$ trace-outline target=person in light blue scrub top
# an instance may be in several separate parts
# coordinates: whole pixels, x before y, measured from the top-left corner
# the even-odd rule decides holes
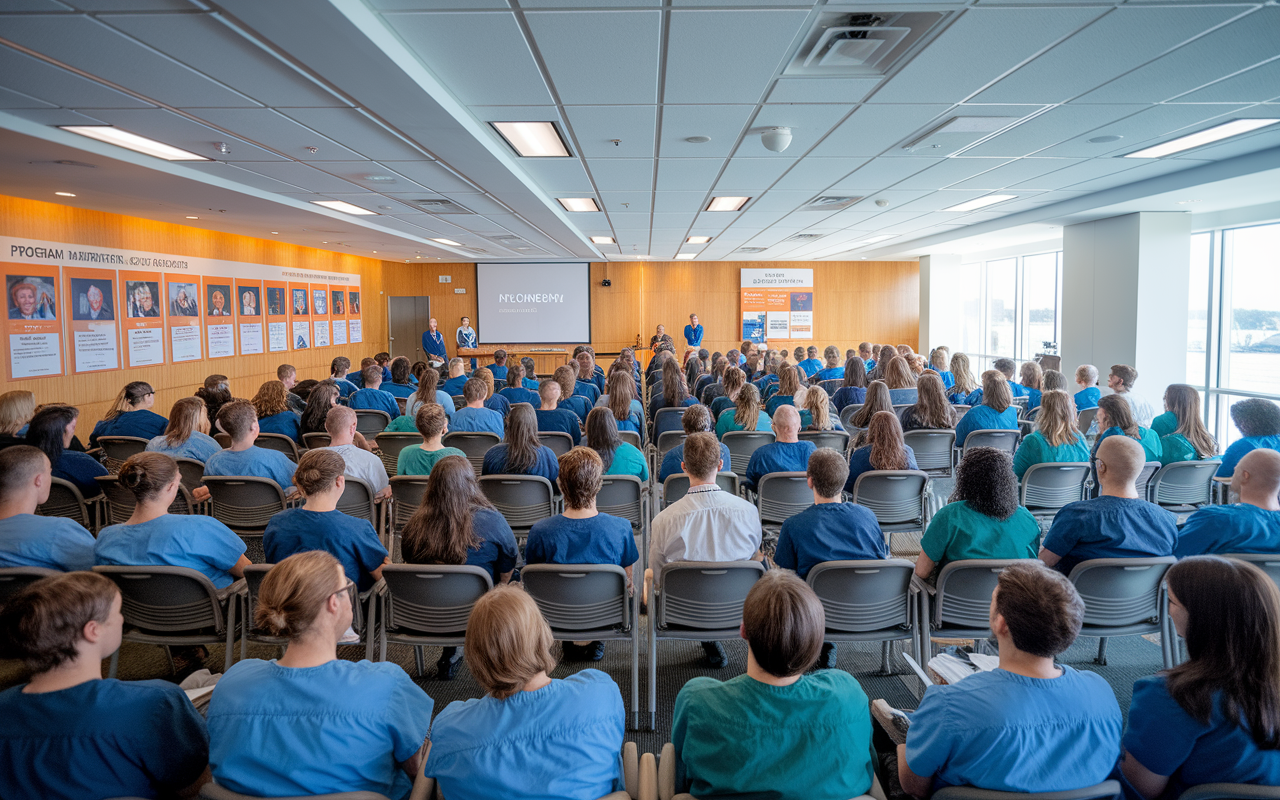
[[[277,660],[241,659],[223,676],[213,694],[207,713],[210,741],[209,761],[214,781],[232,791],[266,797],[309,795],[357,791],[377,792],[397,800],[407,798],[422,761],[434,703],[396,663],[338,660],[337,644],[352,623],[356,589],[332,554],[320,550],[294,554],[273,567],[262,581],[255,606],[258,621],[271,633],[289,638],[284,655]]]
[[[151,439],[145,447],[145,451],[163,453],[174,458],[188,458],[204,463],[223,448],[209,433],[211,427],[205,402],[199,396],[179,399],[171,408],[169,421],[164,433]]]
[[[561,680],[548,677],[556,665],[552,652],[552,633],[532,598],[518,585],[496,587],[478,600],[468,620],[464,651],[467,666],[486,696],[451,703],[436,716],[431,733],[432,746],[424,774],[436,780],[444,797],[466,797],[475,800],[502,800],[515,797],[539,799],[592,800],[623,788],[620,753],[624,738],[625,710],[618,686],[608,674],[588,668]]]
[[[1232,477],[1236,465],[1245,454],[1256,449],[1268,449],[1280,451],[1280,405],[1262,398],[1248,398],[1235,403],[1230,408],[1232,420],[1243,437],[1230,445],[1223,456],[1221,466],[1216,473],[1217,477]]]
[[[463,386],[462,393],[467,402],[466,406],[455,411],[448,424],[450,432],[487,432],[495,434],[501,439],[504,434],[504,421],[501,413],[484,406],[487,388],[483,380],[471,377]]]
[[[1280,454],[1272,450],[1255,450],[1245,455],[1237,465],[1229,491],[1238,498],[1238,503],[1226,505],[1206,505],[1189,517],[1180,530],[1173,554],[1179,558],[1202,554],[1280,553],[1280,503],[1277,499],[1280,494]]]
[[[48,499],[52,476],[51,466],[47,457],[37,448],[25,445],[15,445],[0,451],[0,568],[34,567],[62,571],[89,570],[94,564],[94,537],[75,520],[62,517],[37,516],[35,512],[40,504]]]
[[[1086,364],[1078,367],[1075,372],[1075,381],[1079,389],[1074,395],[1074,400],[1077,412],[1096,407],[1101,396],[1098,384],[1099,373],[1096,366]]]
[[[1134,685],[1120,771],[1129,786],[1128,796],[1140,798],[1177,797],[1190,787],[1210,783],[1227,783],[1274,787],[1280,784],[1280,685],[1274,674],[1280,655],[1280,595],[1270,577],[1251,563],[1211,556],[1185,558],[1166,572],[1170,613],[1178,634],[1185,638],[1189,659],[1172,669],[1139,679]]]
[[[251,476],[273,480],[285,493],[287,497],[294,493],[293,476],[296,466],[290,459],[281,452],[257,447],[253,443],[259,432],[257,416],[253,406],[246,401],[234,401],[223,406],[218,415],[218,424],[232,439],[231,445],[210,457],[205,465],[205,476]]]
[[[1011,386],[1000,372],[993,370],[987,370],[982,375],[983,388],[979,390],[983,393],[978,405],[973,405],[956,426],[956,446],[962,447],[968,434],[977,430],[1018,430],[1017,409],[1012,403]]]
[[[899,778],[905,791],[920,798],[948,785],[1010,792],[1048,792],[1078,789],[1095,785],[1109,778],[1119,758],[1122,717],[1116,698],[1106,681],[1094,673],[1056,664],[1053,658],[1073,644],[1081,629],[1085,605],[1067,578],[1033,562],[1018,562],[1002,570],[991,603],[990,626],[999,643],[1000,665],[992,671],[976,673],[955,684],[929,686],[912,717],[905,744],[897,747]]]

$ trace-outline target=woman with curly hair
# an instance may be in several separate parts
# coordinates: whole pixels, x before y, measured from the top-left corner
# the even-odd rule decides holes
[[[865,472],[891,470],[914,470],[918,468],[912,448],[905,444],[901,427],[897,415],[891,411],[881,411],[874,414],[866,431],[866,444],[857,446],[850,455],[850,468],[844,491],[852,492],[858,477]]]
[[[866,365],[862,358],[855,356],[846,361],[843,371],[843,380],[842,384],[835,393],[832,400],[838,412],[843,410],[847,405],[864,403],[866,398],[868,385]]]
[[[280,380],[264,382],[251,402],[258,416],[260,433],[273,433],[288,436],[298,444],[302,444],[300,428],[300,415],[290,410],[287,398],[287,391]]]
[[[1010,455],[1002,449],[976,446],[968,451],[956,470],[956,485],[948,503],[934,515],[921,541],[921,552],[917,559],[915,574],[926,580],[939,568],[949,562],[967,559],[1007,559],[1034,558],[1040,530],[1035,517],[1018,503],[1018,483],[1013,471]]]
[[[1218,447],[1217,441],[1208,431],[1202,419],[1199,392],[1194,387],[1184,384],[1172,384],[1165,390],[1164,401],[1167,411],[1153,420],[1151,430],[1161,437],[1161,463],[1165,465],[1179,462],[1217,459]]]

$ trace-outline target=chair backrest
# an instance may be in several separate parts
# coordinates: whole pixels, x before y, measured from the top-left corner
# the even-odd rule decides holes
[[[1255,785],[1220,783],[1200,785],[1186,789],[1178,796],[1178,800],[1275,800],[1280,797],[1280,787]]]
[[[558,638],[575,638],[572,633],[612,628],[619,632],[630,630],[627,577],[623,568],[616,565],[577,564],[572,565],[550,564],[528,564],[521,571],[521,583],[538,605],[546,621]]]
[[[277,451],[283,453],[295,463],[299,460],[299,455],[296,443],[292,438],[283,434],[262,432],[255,439],[254,445],[264,449]]]
[[[237,533],[260,536],[272,516],[286,508],[285,495],[280,486],[270,479],[251,476],[205,476],[204,481],[211,494],[212,516]]]
[[[1081,410],[1078,414],[1077,421],[1077,425],[1081,433],[1087,433],[1095,420],[1098,408],[1096,407]]]
[[[174,459],[178,466],[182,479],[182,484],[190,493],[203,484],[204,468],[204,463],[194,459],[182,457],[178,457]]]
[[[825,612],[827,630],[852,633],[863,633],[910,625],[912,618],[910,589],[914,563],[904,559],[879,560],[855,560],[822,562],[812,567],[807,577],[807,582],[822,602]]]
[[[840,412],[839,417],[843,428],[847,431],[852,427],[852,419],[862,408],[864,404],[851,404],[844,407]]]
[[[406,410],[408,398],[406,397],[402,397],[396,396],[396,401],[399,412],[400,415],[404,415]]]
[[[669,451],[682,444],[688,435],[682,430],[669,430],[663,432],[655,438],[657,453],[657,458],[659,465],[663,458]]]
[[[330,446],[331,442],[331,437],[329,433],[325,432],[312,432],[302,434],[304,446],[310,449],[317,449]]]
[[[685,412],[686,407],[666,407],[658,410],[654,416],[653,425],[653,440],[657,441],[665,431],[683,431],[682,418]]]
[[[1086,560],[1076,565],[1069,576],[1085,604],[1084,625],[1116,627],[1134,625],[1149,620],[1154,621],[1161,616],[1160,590],[1166,570],[1177,561],[1173,556],[1145,558],[1110,558]]]
[[[137,501],[135,494],[120,483],[118,475],[113,474],[104,476],[96,476],[95,478],[108,502],[108,524],[114,525],[126,523],[135,510]]]
[[[130,457],[145,451],[148,440],[140,437],[124,436],[100,436],[97,440],[98,446],[102,448],[106,457],[105,465],[112,474],[117,473],[125,461]]]
[[[677,501],[686,495],[690,487],[690,477],[684,473],[677,473],[668,476],[663,485],[663,508]],[[737,496],[740,478],[736,474],[728,471],[717,472],[716,482],[722,490]]]
[[[443,446],[456,448],[462,450],[470,461],[477,476],[481,474],[484,455],[490,448],[497,445],[501,442],[501,438],[492,432],[449,432],[441,440]]]
[[[989,615],[992,594],[997,584],[999,575],[1007,565],[1021,562],[1040,563],[1034,559],[971,559],[950,562],[943,567],[938,576],[936,584],[936,594],[932,607],[931,624],[936,627],[947,625],[970,629],[989,630]]]
[[[963,453],[974,447],[991,447],[1003,450],[1012,455],[1016,450],[1020,436],[1020,430],[981,429],[969,432],[962,445]]]
[[[863,473],[856,479],[853,489],[853,502],[871,510],[881,525],[923,524],[924,510],[924,497],[930,477],[921,470],[877,470]]]
[[[357,431],[367,438],[375,436],[380,433],[390,424],[391,418],[386,412],[374,409],[355,409],[357,420]]]
[[[525,531],[538,521],[555,515],[554,494],[552,485],[546,477],[531,475],[484,475],[479,478],[481,491],[503,516],[512,529]]]
[[[54,477],[50,482],[50,492],[46,501],[37,507],[36,513],[43,516],[71,518],[75,520],[88,530],[94,529],[87,504],[77,487],[66,480]]]
[[[206,575],[192,568],[173,566],[100,566],[92,568],[117,584],[122,596],[122,613],[127,625],[161,633],[176,633],[211,627],[218,632],[225,631],[225,621],[217,591]]]
[[[731,460],[730,470],[740,476],[745,474],[748,465],[752,454],[761,447],[775,441],[775,434],[771,431],[732,431],[725,434],[722,441],[729,449]]]
[[[424,439],[420,433],[400,433],[383,431],[374,438],[380,451],[380,458],[389,476],[395,475],[397,470],[399,453],[406,447],[423,443]]]
[[[912,408],[914,404],[892,404],[892,409],[896,416],[901,420],[905,411],[909,408]]]
[[[467,621],[476,601],[493,587],[489,570],[476,566],[390,564],[381,568],[387,591],[387,627],[403,631],[442,635],[463,633],[466,629]]]
[[[820,381],[817,385],[821,387],[829,396],[833,396],[836,391],[844,384],[842,379],[836,378],[838,379],[829,379]]]
[[[813,494],[807,483],[807,472],[776,472],[763,475],[757,486],[757,502],[762,522],[771,523],[780,523],[810,507],[813,503]]]
[[[626,519],[638,530],[644,525],[643,512],[644,485],[639,477],[631,475],[604,475],[601,488],[596,498],[598,512]]]
[[[1032,511],[1055,511],[1070,503],[1084,499],[1085,483],[1090,473],[1090,465],[1086,462],[1057,462],[1031,465],[1024,474],[1020,486],[1019,503]]]
[[[798,433],[799,440],[813,442],[816,448],[829,448],[843,454],[847,449],[850,438],[848,432],[836,430],[828,431],[802,431]]]
[[[463,408],[468,404],[464,395],[452,395],[451,397],[453,401],[455,406],[455,410]]]
[[[1247,561],[1262,570],[1280,587],[1280,554],[1237,553],[1235,554],[1224,554],[1225,557]]]
[[[376,527],[377,523],[377,509],[375,501],[375,492],[371,485],[362,479],[346,476],[344,491],[337,501],[336,510],[353,517],[367,520]]]
[[[541,443],[552,450],[554,454],[558,457],[567,453],[574,447],[571,435],[569,433],[558,431],[538,431],[538,438]]]
[[[731,562],[676,562],[668,564],[662,570],[662,588],[655,623],[659,629],[671,627],[700,630],[717,630],[738,629],[742,620],[742,607],[749,590],[763,574],[763,564],[755,561]]]
[[[392,525],[395,532],[400,532],[422,503],[422,499],[428,480],[428,476],[394,476],[389,479],[393,499],[392,510]]]
[[[1123,796],[1119,781],[1109,780],[1094,786],[1067,791],[1019,793],[980,789],[972,787],[944,787],[933,794],[934,800],[1120,800]],[[1185,792],[1182,797],[1187,797]]]
[[[904,433],[904,443],[912,448],[919,469],[923,471],[942,471],[950,473],[953,465],[953,450],[955,442],[955,429],[915,429]]]
[[[1151,479],[1148,489],[1148,498],[1153,502],[1166,507],[1193,506],[1207,505],[1211,501],[1213,486],[1213,478],[1220,465],[1217,461],[1187,461],[1171,463],[1162,467]]]
[[[225,449],[226,449],[232,446],[232,439],[230,435],[223,432],[214,432],[213,436],[218,444]]]
[[[1135,480],[1135,486],[1139,498],[1147,498],[1149,495],[1149,489],[1151,481],[1162,466],[1159,461],[1149,461],[1145,463],[1143,468]]]
[[[971,411],[971,406],[962,404],[952,405],[952,407],[956,415],[956,420],[957,424],[970,409]]]
[[[620,430],[618,433],[620,438],[623,442],[630,443],[639,450],[643,447],[642,441],[639,433],[635,431],[625,430]]]
[[[27,586],[44,577],[62,573],[57,570],[35,567],[9,567],[0,569],[0,605]]]

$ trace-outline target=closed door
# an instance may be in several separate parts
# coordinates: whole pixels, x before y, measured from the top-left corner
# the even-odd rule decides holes
[[[427,330],[430,313],[430,298],[425,296],[390,296],[388,300],[388,309],[389,351],[392,357],[404,356],[412,362],[422,360],[424,356],[421,340],[422,333]]]

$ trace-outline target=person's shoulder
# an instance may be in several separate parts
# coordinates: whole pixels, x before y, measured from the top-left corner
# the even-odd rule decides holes
[[[573,692],[581,696],[602,696],[610,698],[617,696],[620,700],[620,694],[617,682],[608,674],[598,669],[588,668],[575,673],[560,680],[561,686],[568,688]]]
[[[617,532],[621,532],[629,534],[631,530],[631,525],[630,521],[624,518],[601,512],[593,519],[597,520],[594,524],[602,528],[614,528]]]
[[[868,705],[868,698],[859,681],[849,673],[843,670],[835,669],[822,669],[803,676],[802,681],[818,690],[827,692],[834,696],[854,705],[864,708]]]
[[[1024,506],[1019,505],[1009,519],[1012,522],[1025,526],[1031,526],[1039,530],[1039,523],[1032,512]]]
[[[147,712],[155,705],[172,703],[179,698],[185,702],[186,698],[184,690],[178,685],[168,681],[157,679],[124,681],[113,679],[105,679],[93,682],[92,700],[97,704],[105,706],[114,705],[135,714]]]
[[[1177,703],[1168,692],[1167,677],[1159,673],[1138,678],[1133,684],[1132,693],[1131,709],[1135,706],[1142,705],[1147,712],[1153,707],[1178,707]]]
[[[687,706],[691,702],[696,702],[709,695],[713,695],[725,688],[727,682],[708,676],[700,676],[689,679],[680,689],[678,695],[681,704]]]

